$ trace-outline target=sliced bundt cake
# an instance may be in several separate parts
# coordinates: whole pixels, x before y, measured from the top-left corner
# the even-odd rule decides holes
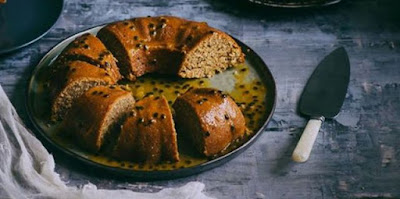
[[[87,33],[78,37],[67,46],[61,53],[57,58],[54,65],[58,67],[60,63],[64,63],[73,60],[79,60],[84,61],[104,69],[108,72],[109,75],[118,80],[122,78],[121,74],[119,72],[119,68],[117,67],[116,60],[112,54],[106,48],[102,42],[95,36],[89,33]]]
[[[60,120],[63,118],[74,102],[74,101],[86,91],[92,87],[102,85],[115,84],[119,80],[112,76],[104,69],[88,63],[83,61],[70,61],[68,62],[60,63],[59,68],[53,76],[50,82],[51,90],[50,96],[52,100],[52,113],[51,118],[53,121]]]
[[[225,149],[234,141],[244,135],[246,127],[245,126],[245,120],[243,115],[239,108],[231,97],[217,90],[209,88],[195,88],[188,91],[181,96],[177,98],[173,106],[175,113],[175,120],[178,130],[178,134],[182,134],[191,140],[198,151],[206,156],[211,156],[219,154]]]
[[[177,145],[176,133],[172,116],[167,100],[163,97],[158,97],[150,96],[144,98],[136,103],[134,109],[124,123],[113,154],[116,158],[138,162],[142,162],[157,163],[163,160],[172,161],[178,161],[179,157]]]
[[[118,86],[110,85],[112,86],[97,86],[92,88],[87,91],[80,97],[76,101],[63,123],[64,129],[75,136],[78,143],[83,147],[93,152],[96,152],[100,150],[105,140],[109,141],[112,138],[104,138],[112,132],[112,130],[119,131],[119,125],[133,108],[135,101],[130,92],[125,90]]]
[[[239,46],[230,36],[223,32],[210,27],[205,23],[196,22],[169,16],[156,17],[138,18],[112,23],[102,28],[97,35],[116,57],[122,74],[128,79],[133,80],[146,73],[153,72],[176,74],[181,77],[188,78],[194,78],[209,77],[233,65],[244,62],[244,56]]]

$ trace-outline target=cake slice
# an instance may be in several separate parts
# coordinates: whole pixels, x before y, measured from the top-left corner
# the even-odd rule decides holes
[[[78,99],[69,112],[66,117],[63,124],[64,129],[73,135],[74,135],[77,141],[82,147],[87,149],[92,152],[98,152],[102,147],[105,141],[110,142],[112,133],[118,133],[120,124],[134,107],[135,100],[129,91],[127,91],[118,86],[110,85],[112,86],[97,86],[92,88],[87,91]]]
[[[176,133],[171,111],[167,101],[163,96],[159,97],[150,96],[144,98],[136,103],[134,108],[130,115],[123,124],[121,128],[122,129],[113,153],[114,157],[124,160],[128,160],[136,162],[140,162],[157,163],[164,160],[175,162],[179,160]]]
[[[230,96],[214,89],[208,88],[195,88],[189,90],[185,93],[176,99],[173,105],[175,112],[175,120],[178,131],[178,135],[182,135],[190,140],[196,149],[201,153],[208,157],[220,154],[233,142],[243,136],[245,132],[245,120],[243,115],[239,108]]]
[[[50,81],[51,90],[50,95],[52,101],[51,120],[55,121],[62,120],[76,99],[82,95],[86,91],[94,86],[103,85],[113,84],[117,83],[118,79],[110,75],[108,71],[104,69],[83,61],[70,61],[68,62],[60,63],[57,71],[53,75]]]
[[[112,54],[106,48],[102,42],[95,36],[89,33],[87,33],[78,37],[67,46],[61,53],[57,58],[55,62],[55,67],[59,66],[59,65],[73,60],[77,60],[84,61],[101,68],[105,69],[113,78],[118,80],[122,78],[117,65],[116,60]]]

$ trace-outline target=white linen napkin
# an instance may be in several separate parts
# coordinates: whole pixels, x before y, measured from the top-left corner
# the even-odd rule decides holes
[[[126,198],[137,199],[155,199],[159,198],[168,199],[206,199],[211,198],[201,193],[204,188],[204,184],[200,182],[190,182],[183,186],[178,188],[166,188],[156,193],[141,193],[128,190],[111,190],[99,189],[94,185],[89,183],[80,188],[69,186],[61,180],[59,174],[54,171],[55,165],[53,157],[44,147],[41,143],[30,131],[26,129],[0,84],[0,198],[16,198],[20,199],[27,198],[57,198],[64,199],[77,198],[92,199],[115,198],[122,199]]]

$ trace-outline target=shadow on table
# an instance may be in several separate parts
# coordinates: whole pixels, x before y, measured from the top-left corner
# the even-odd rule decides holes
[[[277,160],[275,165],[271,165],[270,173],[277,176],[284,176],[288,174],[289,172],[293,171],[293,166],[294,168],[296,164],[292,159],[292,154],[295,148],[303,130],[303,128],[298,128],[294,131],[290,132],[290,134],[289,135],[293,137],[286,146],[282,147],[283,149],[279,155],[278,153],[276,157],[281,157]]]

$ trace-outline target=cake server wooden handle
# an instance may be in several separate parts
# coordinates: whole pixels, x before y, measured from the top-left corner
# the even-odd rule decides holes
[[[324,121],[324,117],[318,117],[316,118],[311,118],[308,122],[300,139],[292,155],[292,159],[296,162],[304,162],[308,160],[311,151],[322,123]]]

